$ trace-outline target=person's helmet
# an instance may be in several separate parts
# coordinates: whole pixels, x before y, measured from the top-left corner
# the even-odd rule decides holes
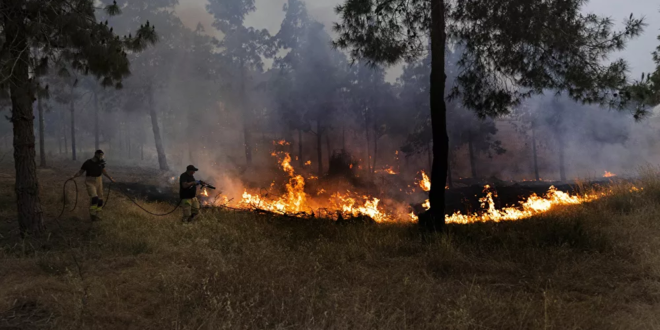
[[[188,165],[187,167],[187,171],[198,171],[198,170],[195,166],[191,165]]]

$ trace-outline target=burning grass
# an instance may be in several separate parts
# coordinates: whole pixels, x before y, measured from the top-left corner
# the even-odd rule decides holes
[[[418,216],[409,206],[399,201],[392,201],[385,207],[381,202],[381,198],[349,190],[327,193],[326,189],[320,188],[315,196],[306,193],[306,183],[310,180],[318,180],[317,176],[310,176],[306,179],[294,169],[291,163],[292,159],[289,153],[281,151],[273,151],[272,156],[278,158],[278,165],[288,177],[288,181],[284,186],[284,193],[272,197],[265,194],[244,190],[240,198],[231,198],[238,200],[230,205],[228,196],[224,195],[220,198],[215,197],[211,198],[206,190],[202,191],[203,204],[211,206],[228,206],[234,209],[263,211],[283,215],[305,218],[321,217],[336,220],[348,218],[369,218],[378,223],[393,222],[418,222]],[[482,209],[477,212],[469,214],[454,213],[445,216],[447,223],[459,223],[463,224],[492,221],[496,222],[526,219],[560,205],[574,205],[593,201],[608,194],[605,192],[592,192],[579,195],[572,195],[558,190],[553,186],[542,196],[533,195],[515,205],[508,205],[500,209],[496,209],[494,198],[498,193],[486,185],[484,191],[485,196],[480,199]],[[419,178],[413,183],[424,192],[429,192],[431,188],[431,180],[424,171],[419,171]],[[378,170],[374,173],[397,174],[390,166],[383,170]],[[421,206],[427,210],[431,207],[428,199]],[[285,141],[273,141],[273,145],[284,145]],[[271,188],[275,186],[275,181],[272,181]],[[411,188],[412,193],[416,188]]]
[[[487,222],[448,225],[448,232],[421,243],[414,224],[340,224],[317,219],[286,218],[243,212],[207,210],[194,225],[181,225],[178,213],[162,218],[150,217],[119,196],[112,196],[103,222],[91,224],[85,220],[84,206],[61,221],[63,229],[48,221],[48,236],[20,241],[16,236],[10,179],[1,178],[0,195],[0,234],[0,327],[135,329],[303,328],[456,329],[488,328],[493,329],[659,329],[660,259],[656,253],[660,247],[660,176],[650,171],[634,186],[623,182],[613,185],[609,195],[589,203],[559,206],[523,221]],[[62,175],[71,171],[41,172],[45,210],[49,218],[59,210],[59,193]],[[159,213],[171,208],[170,204],[149,203],[144,206]],[[115,178],[128,181],[127,172],[116,171]],[[72,255],[82,269],[79,277]]]

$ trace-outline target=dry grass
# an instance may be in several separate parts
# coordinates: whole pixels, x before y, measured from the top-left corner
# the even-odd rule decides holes
[[[86,197],[81,190],[82,201],[77,211],[61,220],[62,229],[49,220],[47,236],[20,241],[17,237],[11,179],[0,176],[0,235],[0,328],[181,329],[237,329],[241,328],[300,329],[660,329],[660,239],[660,176],[648,170],[640,184],[646,188],[640,193],[631,193],[625,184],[615,185],[615,195],[588,205],[562,208],[527,221],[450,226],[449,232],[422,244],[415,227],[355,224],[337,225],[323,221],[280,219],[233,212],[208,212],[194,225],[180,225],[178,213],[161,219],[146,215],[123,198],[112,197],[103,222],[91,224],[85,218]],[[62,177],[69,176],[72,168],[41,172],[44,204],[50,219],[59,212]],[[146,205],[156,211],[166,211],[171,205]],[[127,181],[127,172],[114,175]]]

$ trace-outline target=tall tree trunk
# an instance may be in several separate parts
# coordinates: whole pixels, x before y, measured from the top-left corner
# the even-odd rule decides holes
[[[58,137],[57,140],[58,140],[58,144],[59,154],[61,155],[63,153],[62,148],[62,141],[61,137]]]
[[[447,187],[449,188],[453,188],[453,180],[451,168],[451,156],[448,157],[447,177]]]
[[[367,154],[366,161],[366,167],[367,173],[371,173],[372,172],[371,167],[371,158],[370,149],[371,141],[369,133],[369,124],[370,124],[368,112],[369,111],[365,112],[365,127],[366,147]]]
[[[62,121],[62,128],[61,126],[62,131],[62,135],[64,139],[64,143],[65,153],[68,158],[69,153],[69,149],[68,140],[66,129],[67,129],[66,120],[64,113],[62,111],[61,117]]]
[[[36,155],[35,146],[33,104],[33,95],[28,65],[29,61],[29,52],[27,36],[28,31],[24,22],[28,20],[24,16],[24,0],[5,0],[0,6],[5,15],[5,24],[4,29],[5,39],[8,43],[11,39],[12,44],[8,51],[8,62],[14,63],[9,82],[10,96],[12,104],[11,121],[13,125],[13,142],[15,166],[15,190],[19,227],[22,235],[39,234],[43,229],[43,216],[39,193],[39,186],[35,161]]]
[[[243,123],[243,129],[244,145],[246,160],[246,164],[249,168],[252,164],[252,139],[251,132],[250,128],[252,119],[248,110],[249,108],[247,101],[245,81],[246,79],[245,74],[245,70],[242,58],[240,61],[240,68],[241,72],[240,77],[240,98],[242,115]]]
[[[71,87],[71,92],[70,97],[71,95],[70,106],[70,116],[71,134],[71,138],[72,160],[77,160],[76,140],[75,139],[75,108],[73,95],[74,91],[74,88],[72,84]]]
[[[476,179],[477,177],[476,164],[476,160],[474,151],[474,147],[471,135],[468,140],[469,155],[469,159],[471,168],[471,172],[472,178]]]
[[[560,179],[562,182],[566,182],[565,161],[565,146],[564,141],[563,134],[559,134],[558,141],[559,139],[559,161]]]
[[[433,149],[430,141],[428,142],[427,143],[427,154],[428,168],[432,170],[433,162]]]
[[[140,145],[141,161],[144,161],[144,143],[141,143]]]
[[[322,128],[321,121],[319,118],[317,121],[317,149],[318,175],[319,177],[323,175],[323,164],[322,145],[322,132],[323,134]]]
[[[126,129],[126,142],[128,159],[130,159],[132,158],[131,147],[131,139],[130,135],[131,131],[129,127],[129,124],[127,124]]]
[[[195,160],[193,152],[193,145],[194,145],[190,140],[188,143],[189,159],[192,165],[193,164],[195,163]]]
[[[433,163],[431,176],[430,207],[428,218],[422,221],[420,216],[420,225],[431,231],[441,230],[444,225],[445,201],[445,193],[444,184],[447,178],[448,164],[448,141],[445,96],[445,88],[446,76],[444,72],[445,62],[446,35],[445,28],[445,8],[443,0],[431,0],[431,56],[430,101],[433,143]]]
[[[372,168],[372,172],[375,172],[377,164],[378,150],[378,138],[379,140],[378,129],[377,119],[374,113],[373,123],[374,135],[373,134],[374,142],[374,146],[373,159],[372,164],[373,164]]]
[[[345,126],[343,126],[342,129],[342,150],[345,151],[346,149],[345,131]]]
[[[303,144],[302,129],[299,128],[298,131],[298,153],[299,167],[302,169],[304,165],[305,162],[303,158]]]
[[[330,134],[325,134],[326,145],[327,149],[327,154],[329,167],[330,169],[330,163],[331,155],[333,154],[333,150],[331,147],[330,138]]]
[[[537,152],[536,140],[535,131],[535,125],[533,124],[531,125],[532,137],[532,141],[533,161],[535,180],[540,182],[539,169],[538,169]]]
[[[99,110],[100,112],[97,92],[95,90],[94,94],[95,114],[95,119],[94,117],[95,123],[94,129],[95,139],[95,149],[98,150],[100,149],[100,142],[99,121]]]
[[[44,126],[45,126],[44,111],[42,103],[42,98],[38,96],[38,102],[37,107],[38,105],[39,123],[39,135],[40,157],[40,167],[44,168],[47,166],[46,159],[45,147]]]
[[[158,122],[158,118],[153,98],[153,92],[149,90],[149,109],[151,120],[154,137],[156,149],[158,157],[159,167],[161,171],[168,171],[169,169],[167,162],[165,153],[162,141]]]

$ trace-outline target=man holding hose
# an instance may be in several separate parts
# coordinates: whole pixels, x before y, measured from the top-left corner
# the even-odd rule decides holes
[[[103,184],[102,175],[106,176],[113,184],[115,181],[107,172],[105,168],[104,154],[102,150],[97,150],[94,155],[94,157],[85,161],[80,170],[71,178],[72,180],[80,176],[84,173],[86,173],[86,179],[85,181],[86,189],[91,200],[90,205],[90,217],[91,221],[101,220],[101,216],[100,216],[103,205]]]
[[[180,201],[183,213],[182,222],[185,223],[190,223],[199,214],[200,208],[200,203],[196,196],[197,196],[197,186],[206,184],[205,182],[195,179],[194,175],[198,170],[194,165],[188,165],[185,172],[180,175],[179,184],[179,193]]]

